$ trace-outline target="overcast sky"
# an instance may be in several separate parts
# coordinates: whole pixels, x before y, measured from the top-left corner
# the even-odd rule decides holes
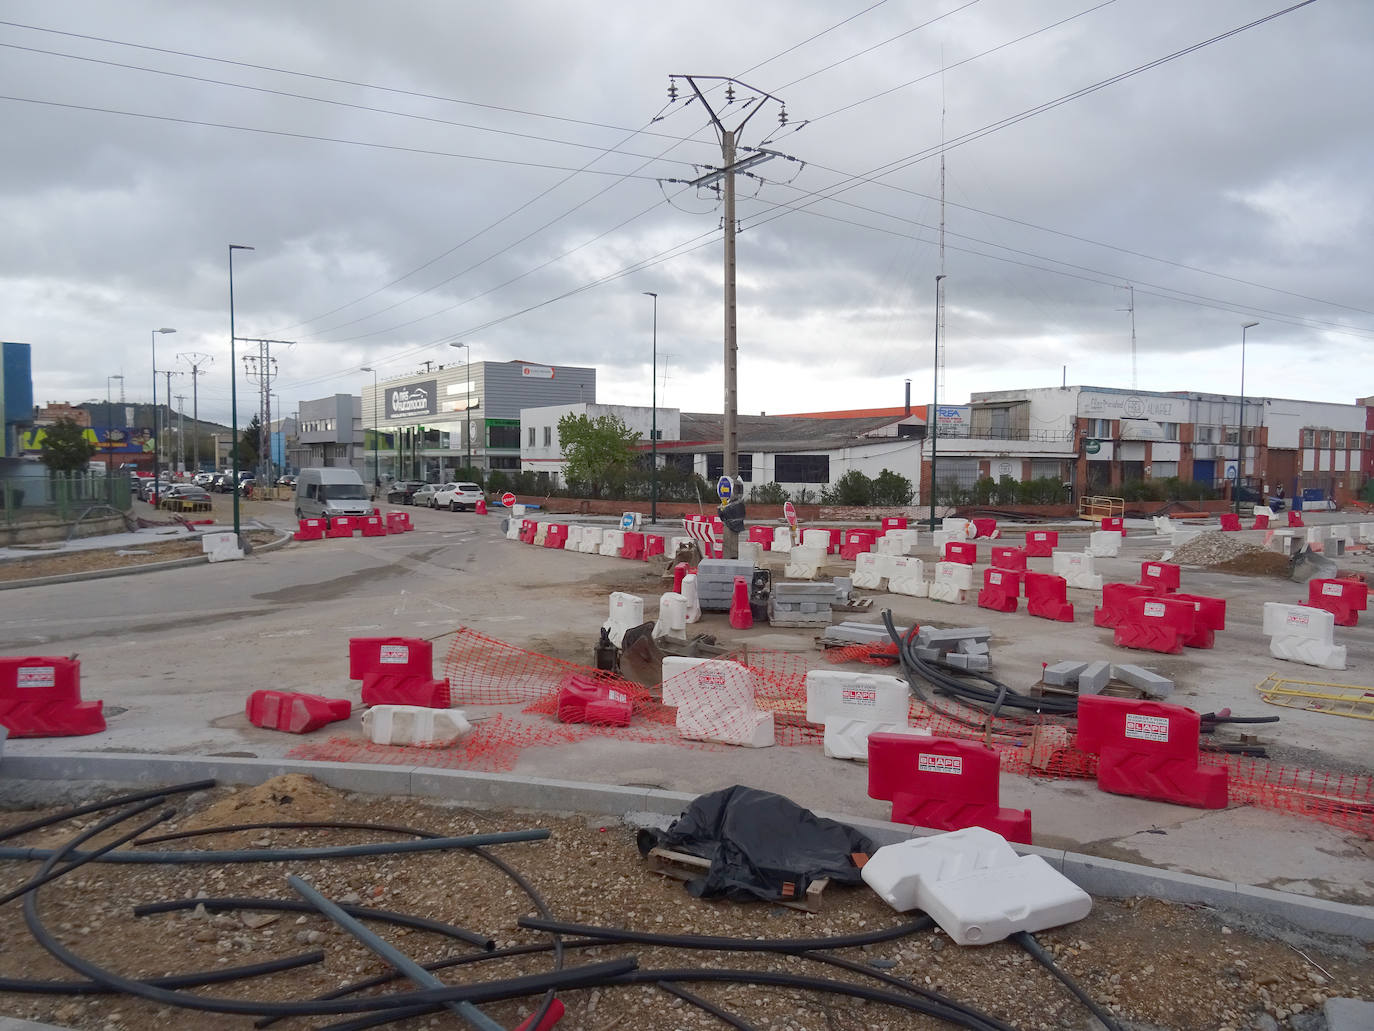
[[[151,396],[151,330],[157,328],[158,367],[187,369],[182,352],[214,356],[200,384],[201,415],[227,421],[229,408],[228,244],[256,247],[234,255],[237,335],[280,339],[277,411],[371,381],[458,358],[449,342],[468,341],[473,359],[596,365],[603,403],[649,404],[653,300],[658,295],[659,404],[688,410],[721,411],[723,286],[720,197],[685,184],[722,161],[709,114],[683,79],[670,102],[670,74],[739,78],[732,105],[718,82],[700,81],[711,105],[742,142],[780,153],[738,180],[739,409],[790,412],[901,404],[905,377],[919,405],[931,396],[942,130],[945,143],[946,401],[980,390],[1071,383],[1132,387],[1130,284],[1134,284],[1139,389],[1239,390],[1241,323],[1249,321],[1246,393],[1348,402],[1373,392],[1374,140],[1374,3],[1322,0],[1208,44],[1290,5],[1282,0],[916,0],[737,4],[356,2],[1,1],[0,339],[32,343],[36,401],[103,399],[109,376],[122,373],[130,401]],[[239,421],[255,412],[257,391],[239,370]]]

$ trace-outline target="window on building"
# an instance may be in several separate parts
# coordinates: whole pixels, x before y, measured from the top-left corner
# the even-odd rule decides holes
[[[1328,430],[1320,430],[1318,433],[1318,442],[1317,446],[1322,449],[1328,449],[1331,445],[1331,432]]]
[[[1312,448],[1314,445],[1314,431],[1311,429],[1303,429],[1301,432],[1301,446],[1305,448]]]
[[[719,452],[707,453],[707,479],[713,483],[724,473],[723,453]],[[738,455],[739,477],[744,482],[752,482],[752,453],[741,453]]]
[[[1161,424],[1164,436],[1163,439],[1167,441],[1177,441],[1180,439],[1179,432],[1179,424],[1174,422],[1166,422]]]
[[[519,426],[491,425],[488,429],[489,447],[496,448],[518,449],[520,444]]]
[[[519,470],[520,466],[520,460],[518,456],[488,456],[488,462],[490,469],[499,469],[506,470],[508,469]]]
[[[1111,420],[1103,419],[1087,419],[1088,436],[1100,439],[1110,439],[1112,435],[1111,424]]]
[[[1238,427],[1226,427],[1224,430],[1224,443],[1229,444],[1237,444],[1239,440],[1239,431]]]
[[[829,483],[829,455],[777,454],[774,460],[774,481],[782,483]]]
[[[543,429],[543,447],[552,447],[552,428],[546,425]]]
[[[536,427],[528,427],[528,446],[532,448],[536,446]]]
[[[1342,431],[1333,431],[1332,438],[1332,446],[1338,450],[1343,450],[1346,446],[1346,434]]]

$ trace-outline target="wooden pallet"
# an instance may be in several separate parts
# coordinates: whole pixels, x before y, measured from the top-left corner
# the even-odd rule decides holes
[[[659,847],[650,850],[647,855],[648,868],[653,872],[679,880],[686,881],[697,877],[710,866],[709,861],[700,857]],[[778,901],[779,905],[805,912],[814,913],[819,911],[822,894],[829,883],[828,878],[822,878],[813,882],[802,897],[794,900]]]

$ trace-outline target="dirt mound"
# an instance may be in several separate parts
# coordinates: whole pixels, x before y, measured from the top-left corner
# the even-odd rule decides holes
[[[196,829],[213,826],[249,823],[295,821],[326,821],[340,817],[342,805],[342,794],[302,774],[286,774],[272,779],[250,789],[237,791],[219,800],[187,819],[181,829]]]
[[[1236,574],[1254,576],[1271,576],[1284,579],[1288,578],[1290,562],[1287,556],[1265,550],[1259,550],[1242,554],[1236,557],[1217,564],[1213,568],[1219,571]]]

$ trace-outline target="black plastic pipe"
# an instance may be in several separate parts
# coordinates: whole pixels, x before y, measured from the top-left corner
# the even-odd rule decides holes
[[[753,939],[712,936],[659,934],[521,916],[517,921],[518,926],[549,933],[575,935],[616,943],[631,943],[674,948],[698,949],[712,951],[771,952],[790,954],[820,950],[858,947],[895,940],[933,927],[935,923],[928,917],[922,917],[903,925],[871,932],[821,938],[795,939]]]
[[[35,819],[23,824],[0,830],[0,841],[5,841],[24,834],[91,813],[106,810],[156,797],[183,794],[214,787],[217,782],[213,779],[204,779],[163,788],[151,789],[114,797],[103,802],[91,803],[67,809],[49,816]]]
[[[198,987],[275,974],[322,962],[325,956],[322,951],[316,950],[298,955],[244,966],[218,968],[214,970],[163,976],[147,979],[147,983],[170,989]],[[34,994],[82,995],[89,994],[110,994],[112,989],[90,981],[0,978],[0,991]]]
[[[248,823],[222,825],[177,831],[142,839],[133,843],[140,847],[172,841],[217,834],[269,829],[298,830],[333,829],[370,831],[374,832],[402,834],[419,838],[434,839],[441,835],[406,826],[346,821],[265,821]]]
[[[1093,999],[1087,993],[1074,979],[1055,962],[1051,954],[1027,931],[1017,931],[1011,936],[1013,940],[1065,985],[1074,996],[1110,1031],[1122,1031],[1120,1023]]]

